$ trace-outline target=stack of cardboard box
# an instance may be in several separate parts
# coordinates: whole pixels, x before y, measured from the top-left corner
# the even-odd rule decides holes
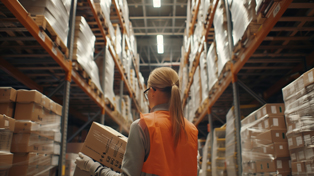
[[[288,147],[288,143],[286,135],[286,128],[284,114],[284,104],[265,104],[264,106],[257,110],[252,113],[244,119],[242,121],[241,137],[242,155],[242,166],[244,175],[261,174],[272,174],[291,175],[290,158]]]
[[[234,107],[232,107],[229,111],[226,116],[227,121],[226,124],[226,144],[225,142],[226,150],[226,163],[228,176],[237,176],[238,174],[238,165],[236,151],[237,153],[236,141],[237,141],[235,121],[235,116]]]
[[[287,135],[292,164],[292,175],[298,175],[307,174],[309,175],[314,173],[314,166],[313,162],[314,156],[314,119],[313,121],[314,113],[314,69],[312,69],[301,76],[293,82],[288,85],[282,89],[285,106],[286,109],[285,114],[287,129]]]
[[[211,174],[211,133],[208,133],[207,137],[206,142],[203,148],[202,163],[201,170],[202,168],[202,172],[201,176],[211,176],[212,172]]]
[[[18,175],[35,175],[33,174],[48,175],[53,174],[53,172],[58,163],[60,151],[61,134],[60,130],[61,124],[62,106],[54,102],[36,90],[17,90],[16,105],[14,116],[16,121],[14,131],[11,148],[11,150],[14,154],[13,162],[13,166],[10,170],[9,175],[15,176]]]
[[[227,174],[225,162],[225,153],[226,151],[225,144],[226,128],[216,128],[214,129],[213,140],[212,159],[212,175],[221,176],[227,176]]]

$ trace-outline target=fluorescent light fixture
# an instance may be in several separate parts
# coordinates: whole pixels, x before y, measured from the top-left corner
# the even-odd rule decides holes
[[[163,37],[163,35],[157,35],[157,48],[158,54],[163,54],[164,52]]]
[[[157,50],[158,54],[163,54],[164,52],[164,45],[157,45],[157,48],[158,52]]]
[[[161,1],[159,0],[153,0],[153,6],[154,8],[158,8],[161,7]]]

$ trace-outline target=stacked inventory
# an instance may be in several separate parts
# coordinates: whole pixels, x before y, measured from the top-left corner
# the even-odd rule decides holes
[[[217,81],[218,79],[218,78],[217,60],[218,60],[216,49],[216,45],[214,41],[209,48],[208,51],[206,61],[207,59],[207,64],[208,82],[208,90],[211,90]]]
[[[241,137],[242,155],[242,167],[244,175],[257,174],[261,174],[261,173],[273,175],[273,174],[290,175],[291,171],[289,163],[290,163],[290,157],[288,149],[288,143],[286,135],[287,130],[285,122],[284,113],[284,104],[267,104],[252,113],[244,119],[242,121]]]
[[[225,163],[225,153],[226,149],[225,148],[225,144],[226,128],[216,128],[214,129],[213,140],[212,159],[212,175],[219,176],[226,176],[227,174]]]
[[[84,70],[82,71],[84,76],[85,71],[92,81],[95,84],[98,89],[98,90],[102,91],[99,80],[99,75],[98,68],[94,60],[94,55],[95,41],[96,39],[92,31],[89,26],[84,17],[80,16],[78,16],[77,18],[76,16],[75,27],[75,35],[73,53],[73,60],[75,60]]]
[[[12,117],[14,110],[14,103],[16,99],[16,93],[15,89],[7,87],[8,88],[0,88],[0,175],[4,175],[4,176],[8,175],[9,170],[12,166],[13,162],[13,154],[10,152],[11,148],[11,143],[15,126],[15,121]]]
[[[202,93],[201,76],[199,66],[196,69],[194,76],[193,82],[191,86],[191,100],[190,100],[193,104],[193,109],[190,110],[194,113],[196,112],[198,107],[201,105],[202,101]]]
[[[226,150],[226,156],[225,154],[226,159],[226,163],[228,176],[237,176],[238,174],[237,167],[238,169],[237,157],[236,153],[237,153],[236,141],[237,141],[235,121],[236,116],[235,115],[234,108],[232,107],[229,111],[226,116],[227,121],[226,122],[226,144],[225,142]]]
[[[67,43],[67,39],[69,27],[68,22],[69,21],[70,7],[71,0],[31,0],[33,1],[25,0],[19,0],[19,1],[23,6],[31,15],[36,15],[37,17],[35,18],[41,17],[38,15],[44,16],[45,18],[52,27],[53,29],[64,44],[66,47]]]
[[[206,52],[202,52],[200,58],[200,67],[201,83],[201,99],[202,97],[201,103],[203,103],[208,96],[208,72],[207,67]]]
[[[212,172],[211,174],[211,138],[210,140],[211,136],[211,133],[208,133],[205,145],[203,148],[202,164],[201,169],[202,169],[202,173],[201,176],[211,176]]]
[[[293,82],[288,85],[282,89],[285,106],[286,110],[285,113],[287,128],[288,128],[287,135],[292,164],[292,175],[313,174],[314,172],[314,167],[313,163],[314,159],[314,125],[313,121],[314,107],[313,109],[314,101],[314,79],[313,81],[314,73],[314,68],[301,76]]]
[[[16,122],[12,141],[11,150],[14,153],[13,166],[10,170],[9,174],[13,176],[18,175],[33,175],[36,173],[47,174],[58,165],[59,156],[60,152],[61,132],[60,133],[61,123],[62,107],[51,100],[36,90],[17,90],[16,105],[14,116]]]
[[[249,31],[255,29],[252,27],[256,26],[258,27],[261,25],[256,24],[256,20],[257,20],[255,8],[256,7],[255,0],[240,0],[236,1],[232,1],[231,5],[229,3],[233,25],[233,29],[232,33],[234,45],[237,45],[239,41],[243,44],[247,44],[249,39],[250,38],[246,38],[246,31],[249,32],[248,35],[250,32],[254,32],[257,30],[251,31]],[[241,41],[242,37],[245,40]]]
[[[128,95],[124,95],[123,97],[125,104],[125,110],[126,108],[125,113],[125,120],[129,122],[133,122],[133,117],[131,111],[131,99]]]
[[[214,22],[215,36],[216,48],[218,57],[217,66],[218,70],[218,74],[219,76],[222,72],[223,73],[225,66],[230,59],[231,54],[229,48],[228,34],[226,16],[226,11],[224,3],[224,1],[219,1],[218,4],[214,17]]]

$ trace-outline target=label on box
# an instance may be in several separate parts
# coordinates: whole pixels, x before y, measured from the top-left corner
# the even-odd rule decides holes
[[[280,7],[280,3],[278,3],[278,4],[274,10],[273,13],[273,17],[275,17],[277,15],[281,8]]]
[[[297,171],[300,172],[302,171],[301,164],[297,164]]]
[[[292,138],[289,138],[288,141],[288,145],[291,146],[293,145],[293,141]]]
[[[266,147],[263,147],[264,153],[266,153]]]
[[[306,146],[311,144],[311,137],[308,133],[308,135],[304,135],[304,142]]]
[[[292,153],[291,156],[291,160],[296,160],[296,156],[295,153]]]
[[[283,149],[283,145],[280,145],[279,148],[281,151]]]
[[[4,126],[7,127],[9,126],[9,121],[8,120],[4,120]]]
[[[268,120],[264,121],[265,128],[268,128],[269,126]]]
[[[282,168],[282,161],[281,160],[277,160],[277,168],[280,169]]]
[[[302,137],[300,136],[296,138],[297,143],[297,147],[298,146],[303,144]]]
[[[264,107],[263,110],[263,115],[266,115],[266,107]]]
[[[280,136],[279,133],[276,133],[276,137],[279,137]]]
[[[292,126],[291,124],[288,128],[288,131],[292,131]]]
[[[299,160],[303,160],[305,158],[304,153],[305,152],[301,151],[299,153]]]
[[[273,121],[273,126],[279,126],[279,123],[278,118],[274,118]]]
[[[271,106],[271,111],[274,115],[275,114],[277,113],[276,106]]]
[[[309,164],[306,165],[307,172],[312,172],[311,169],[311,165]]]
[[[308,75],[308,79],[309,83],[312,83],[313,81],[313,71],[310,71]]]

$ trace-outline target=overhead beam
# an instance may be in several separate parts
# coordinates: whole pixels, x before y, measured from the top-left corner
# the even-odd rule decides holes
[[[162,1],[161,6],[172,6],[176,5],[177,6],[181,6],[183,8],[187,8],[183,6],[187,6],[187,3],[182,3],[178,2],[174,3],[167,3],[163,2]],[[143,4],[141,3],[128,3],[128,6],[133,6],[131,7],[135,6],[133,7],[143,6]],[[145,3],[145,6],[153,6],[153,3]]]
[[[134,33],[135,36],[147,36],[145,35],[149,36],[154,35],[152,36],[158,35],[162,35],[167,36],[165,35],[178,36],[182,36],[185,34],[183,32],[173,33],[165,33],[167,32],[162,33],[158,33],[154,32],[150,33],[149,32],[147,33]]]
[[[146,66],[154,66],[158,67],[169,66],[180,66],[180,62],[173,62],[171,63],[154,63],[146,64],[148,63],[144,64],[140,64],[141,67]]]
[[[155,19],[169,19],[173,18],[178,19],[186,19],[186,16],[177,16],[173,17],[169,16],[146,16],[146,19],[152,20]],[[142,16],[134,16],[130,17],[130,20],[142,20],[145,18]]]
[[[177,0],[174,0],[173,7],[173,12],[172,17],[173,15],[172,22],[172,33],[174,33],[175,21],[176,12],[176,8]]]
[[[143,12],[143,17],[142,18],[144,19],[144,23],[145,29],[147,26],[147,20],[146,11],[145,0],[142,0],[142,4],[143,4],[142,8]],[[145,31],[146,35],[147,34],[147,30],[146,28]]]
[[[299,16],[295,16],[291,17],[282,17],[277,21],[282,21],[280,22],[285,21],[314,21],[314,17],[309,17],[301,16],[297,17]]]

